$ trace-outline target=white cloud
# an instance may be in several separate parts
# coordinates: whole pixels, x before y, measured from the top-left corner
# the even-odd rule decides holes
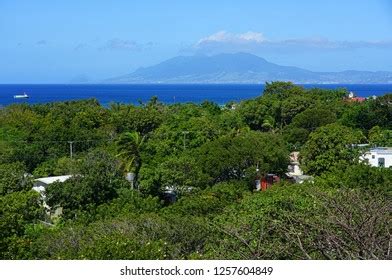
[[[252,41],[262,43],[260,42],[266,41],[262,33],[259,33],[250,31],[242,34],[239,34],[239,38],[246,41]]]
[[[196,45],[197,46],[201,46],[205,44],[216,43],[235,43],[239,44],[244,43],[248,43],[255,42],[260,43],[265,41],[265,39],[262,33],[260,33],[249,31],[245,33],[240,34],[230,33],[226,31],[220,31],[204,38],[200,39]]]
[[[191,46],[182,50],[185,52],[204,52],[208,53],[221,52],[235,52],[240,51],[257,52],[266,50],[281,51],[294,51],[317,50],[346,50],[362,48],[392,48],[392,40],[376,41],[336,41],[321,37],[305,38],[297,38],[278,40],[272,40],[265,37],[262,33],[250,31],[238,34],[225,31],[220,31],[201,39]]]

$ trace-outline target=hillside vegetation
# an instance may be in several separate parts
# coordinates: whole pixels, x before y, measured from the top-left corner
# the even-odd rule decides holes
[[[371,167],[359,161],[361,150],[352,145],[368,143],[377,146],[392,146],[392,94],[361,102],[347,102],[345,90],[306,89],[287,82],[275,82],[266,85],[265,91],[257,98],[222,107],[210,102],[164,105],[155,98],[140,106],[112,103],[107,109],[94,100],[89,100],[33,105],[11,105],[0,110],[0,258],[5,259],[391,259],[392,169]],[[62,183],[54,183],[46,189],[46,203],[53,209],[61,206],[63,210],[59,217],[47,216],[40,195],[32,189],[34,178],[69,174],[74,177]],[[313,182],[294,184],[284,179],[291,151],[299,151],[303,170],[315,178]],[[270,173],[279,174],[283,179],[264,192],[254,192],[255,178]],[[177,199],[174,203],[164,192],[169,189],[176,191]],[[125,179],[127,172],[135,175],[133,185]]]

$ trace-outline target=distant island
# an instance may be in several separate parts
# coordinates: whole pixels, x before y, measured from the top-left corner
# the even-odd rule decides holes
[[[392,83],[392,72],[380,71],[375,72],[350,70],[339,72],[316,72],[292,66],[284,66],[272,63],[262,58],[252,54],[246,53],[237,53],[233,54],[222,54],[211,56],[202,55],[186,56],[179,56],[175,57],[153,66],[140,68],[132,73],[121,76],[108,79],[103,83],[145,84],[143,83],[185,84],[221,84],[226,83],[237,84],[246,84],[263,83],[271,81],[289,81],[302,84],[333,84],[337,83],[346,84],[387,84]]]

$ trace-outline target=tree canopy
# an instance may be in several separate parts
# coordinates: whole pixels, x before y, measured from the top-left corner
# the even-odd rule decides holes
[[[348,102],[346,89],[329,90],[314,88],[307,89],[289,82],[266,83],[264,92],[258,97],[224,105],[206,101],[200,104],[189,103],[163,104],[154,96],[150,101],[137,105],[114,103],[103,107],[95,99],[32,105],[14,104],[0,109],[0,255],[2,259],[390,259],[391,205],[392,170],[386,168],[372,167],[360,160],[360,155],[371,146],[392,146],[392,94],[360,102]],[[315,179],[299,185],[286,176],[291,152],[299,152],[302,170]],[[41,194],[31,190],[36,178],[71,174],[67,181],[49,184]],[[281,180],[262,192],[255,191],[255,182],[268,174],[279,175]],[[133,188],[125,176],[134,172],[137,188]],[[62,215],[52,215],[59,206],[62,210]]]

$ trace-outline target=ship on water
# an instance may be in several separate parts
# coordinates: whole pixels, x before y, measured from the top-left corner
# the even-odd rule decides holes
[[[14,95],[14,99],[25,99],[30,97],[24,92],[22,95]]]

